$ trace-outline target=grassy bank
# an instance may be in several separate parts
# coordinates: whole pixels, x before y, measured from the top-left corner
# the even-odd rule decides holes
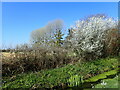
[[[3,77],[3,88],[55,88],[60,87],[65,88],[67,86],[75,86],[82,83],[85,80],[91,77],[95,76],[104,72],[109,71],[113,69],[118,68],[118,57],[113,57],[115,58],[109,58],[92,61],[86,62],[79,62],[72,64],[65,65],[64,67],[52,69],[39,71],[40,72],[32,72],[20,74],[15,75],[11,77]]]
[[[119,78],[120,74],[117,74],[119,75],[115,75],[117,76],[111,79],[105,79],[100,82],[102,83],[100,83],[94,86],[96,87],[93,88],[111,88],[116,89],[114,88],[119,88]]]

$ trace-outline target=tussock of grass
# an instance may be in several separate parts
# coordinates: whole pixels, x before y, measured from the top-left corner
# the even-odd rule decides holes
[[[12,77],[3,77],[3,88],[51,88],[55,86],[60,86],[66,84],[68,80],[71,76],[77,75],[79,76],[83,76],[83,79],[87,79],[88,78],[104,72],[107,71],[111,70],[118,67],[118,59],[117,57],[115,58],[109,58],[97,60],[89,62],[84,62],[80,63],[78,62],[74,64],[73,65],[69,64],[63,67],[54,69],[44,70],[34,73],[32,72],[20,74],[17,75]]]

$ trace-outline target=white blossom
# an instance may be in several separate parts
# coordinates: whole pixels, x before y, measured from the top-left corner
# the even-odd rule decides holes
[[[100,84],[102,85],[106,85],[107,83],[104,82],[104,81]]]
[[[98,55],[99,55],[103,54],[101,52],[103,48],[104,44],[103,46],[103,41],[105,40],[105,36],[108,34],[106,32],[111,29],[116,28],[117,24],[117,21],[113,20],[115,19],[109,18],[105,18],[105,16],[101,17],[100,16],[96,17],[98,16],[94,16],[92,17],[91,17],[86,20],[82,20],[82,21],[80,20],[76,21],[74,28],[75,30],[73,31],[73,35],[74,33],[72,40],[70,41],[74,44],[72,45],[79,47],[81,50],[89,52],[94,52]]]

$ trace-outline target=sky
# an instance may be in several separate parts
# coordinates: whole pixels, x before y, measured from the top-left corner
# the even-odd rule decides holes
[[[30,37],[30,33],[34,30],[38,29],[45,26],[47,23],[48,22],[57,19],[61,19],[65,22],[64,23],[67,30],[71,25],[74,25],[75,21],[90,15],[93,14],[103,13],[111,17],[116,18],[118,17],[118,3],[116,2],[3,2],[2,5],[2,37],[3,45],[8,47],[11,46],[11,47],[16,45],[18,44],[29,43]]]

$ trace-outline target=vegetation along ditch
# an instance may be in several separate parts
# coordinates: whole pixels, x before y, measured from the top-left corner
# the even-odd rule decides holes
[[[120,38],[119,21],[116,20],[103,14],[95,14],[97,15],[92,15],[80,20],[76,21],[76,22],[73,26],[66,30],[69,32],[64,36],[64,34],[63,21],[58,19],[59,20],[55,20],[48,23],[43,27],[39,29],[32,31],[30,37],[30,43],[26,43],[24,44],[18,45],[14,48],[2,49],[1,52],[2,60],[0,58],[0,63],[2,62],[2,87],[0,88],[7,89],[18,88],[23,89],[27,88],[32,89],[67,89],[100,88],[118,88],[118,78],[120,70],[119,69],[120,63],[118,63],[120,59]]]

